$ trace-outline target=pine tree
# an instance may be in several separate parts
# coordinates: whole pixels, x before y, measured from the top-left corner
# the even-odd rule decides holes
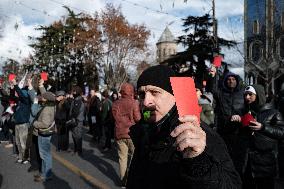
[[[34,57],[35,63],[32,69],[38,72],[44,71],[48,72],[51,81],[53,86],[58,89],[61,88],[70,88],[72,84],[76,84],[82,86],[84,82],[94,83],[98,77],[96,65],[96,61],[98,52],[100,50],[98,40],[100,34],[97,29],[97,22],[96,17],[94,18],[88,15],[78,14],[77,15],[67,7],[64,7],[68,10],[68,14],[67,18],[55,22],[49,26],[41,26],[37,29],[42,31],[42,36],[38,38],[35,43],[31,45],[35,50],[35,55]]]
[[[203,79],[207,69],[206,62],[212,62],[215,55],[221,53],[221,47],[232,47],[237,44],[233,41],[226,40],[222,38],[218,37],[218,44],[216,49],[216,41],[213,36],[213,32],[212,29],[213,25],[213,21],[209,14],[205,14],[204,16],[188,16],[184,21],[183,27],[185,28],[184,32],[189,34],[178,37],[178,43],[180,43],[187,49],[184,51],[179,53],[168,61],[170,66],[172,66],[176,71],[182,75],[193,76],[199,80]]]

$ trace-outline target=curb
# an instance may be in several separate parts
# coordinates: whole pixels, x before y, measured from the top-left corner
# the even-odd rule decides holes
[[[57,153],[52,152],[52,154],[53,158],[62,164],[68,169],[88,182],[96,188],[103,189],[111,189],[108,186],[97,179],[93,177],[87,173],[83,171],[79,168],[74,165],[65,159],[56,154]]]

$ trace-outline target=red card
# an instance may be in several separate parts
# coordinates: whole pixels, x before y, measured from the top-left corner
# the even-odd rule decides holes
[[[198,120],[200,120],[200,115],[201,109],[198,103],[194,81],[191,77],[170,77],[170,80],[172,88],[175,98],[179,116],[190,115],[194,115],[198,117]]]
[[[8,79],[10,81],[11,81],[16,78],[16,75],[14,74],[9,74]]]
[[[48,74],[46,72],[42,72],[41,75],[41,79],[45,81],[49,80],[48,79]]]
[[[242,126],[245,127],[249,125],[250,123],[250,121],[255,121],[255,118],[249,113],[245,114],[245,115],[241,117]]]
[[[219,67],[221,66],[222,58],[222,56],[218,55],[216,56],[215,56],[213,61],[213,65],[218,68]]]

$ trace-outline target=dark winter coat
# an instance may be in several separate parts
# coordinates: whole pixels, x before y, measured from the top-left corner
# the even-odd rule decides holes
[[[83,124],[83,122],[85,118],[85,105],[83,101],[83,98],[80,96],[76,97],[71,103],[69,113],[69,119],[75,119],[77,123],[77,126],[82,126]]]
[[[216,123],[217,130],[221,135],[232,134],[237,132],[237,129],[239,125],[234,123],[230,121],[232,115],[240,114],[242,109],[244,105],[244,101],[243,94],[244,90],[240,85],[239,76],[235,74],[228,72],[224,78],[222,88],[214,94],[215,103],[216,103],[215,107]],[[235,89],[232,91],[227,87],[227,78],[231,76],[235,77],[237,81],[237,85]]]
[[[212,129],[205,125],[200,126],[206,132],[207,142],[205,151],[197,157],[192,159],[185,159],[182,157],[182,153],[177,151],[174,145],[175,139],[170,136],[171,131],[179,124],[176,107],[175,105],[164,118],[154,125],[145,124],[141,123],[131,127],[131,137],[135,146],[135,150],[131,165],[127,184],[127,188],[155,189],[168,188],[173,188],[202,189],[206,188],[211,189],[216,189],[241,188],[241,182],[238,174],[235,169],[227,151],[226,147],[222,139]]]
[[[67,101],[67,100],[63,99],[65,100],[63,100],[59,102],[57,102],[56,107],[55,119],[55,123],[58,125],[64,125],[68,118],[69,111],[70,107],[70,105]]]
[[[243,114],[247,114],[249,110],[255,118],[258,123],[259,121],[262,125],[262,129],[258,131],[253,132],[247,127],[240,129],[240,140],[239,149],[235,150],[240,154],[237,154],[239,161],[235,163],[237,170],[243,175],[248,165],[251,169],[251,173],[254,178],[274,177],[278,177],[278,147],[280,141],[284,139],[284,121],[282,116],[277,109],[274,108],[272,104],[265,103],[265,95],[264,88],[259,85],[252,85],[255,89],[257,94],[257,98],[254,104],[246,105]]]
[[[101,110],[102,104],[99,98],[99,97],[96,96],[96,95],[92,97],[91,98],[88,105],[88,112],[89,116],[95,116],[96,118],[96,123],[99,124],[101,123],[101,117],[100,113],[101,115]]]
[[[215,111],[216,119],[216,125],[218,133],[222,135],[233,134],[237,133],[238,132],[239,124],[235,122],[231,122],[230,120],[232,115],[236,115],[241,113],[241,109],[242,110],[244,105],[244,101],[243,94],[244,90],[240,85],[239,76],[229,72],[224,78],[223,84],[223,88],[221,90],[214,94],[214,98],[216,101]],[[237,81],[237,85],[235,89],[232,91],[228,88],[226,83],[228,78],[228,77],[232,76],[235,77]]]
[[[114,120],[112,114],[112,102],[109,98],[105,98],[102,103],[101,117],[101,121],[102,125],[106,126],[113,125],[114,125]]]
[[[31,108],[31,102],[30,98],[26,89],[21,89],[17,86],[19,85],[15,85],[15,90],[17,93],[19,97],[19,99],[15,114],[14,115],[15,124],[18,124],[29,123],[30,114]]]
[[[5,109],[6,111],[6,109],[9,105],[9,100],[10,96],[8,94],[4,89],[0,88],[0,103],[1,101],[0,106],[2,107],[2,111],[0,111],[1,115]]]

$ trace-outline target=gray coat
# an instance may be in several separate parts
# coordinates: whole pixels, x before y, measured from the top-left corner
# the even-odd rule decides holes
[[[47,105],[49,106],[44,106],[42,112],[41,110],[39,117],[38,115],[38,119],[33,122],[33,126],[38,129],[43,129],[47,128],[53,123],[55,115],[55,106],[53,106]]]

